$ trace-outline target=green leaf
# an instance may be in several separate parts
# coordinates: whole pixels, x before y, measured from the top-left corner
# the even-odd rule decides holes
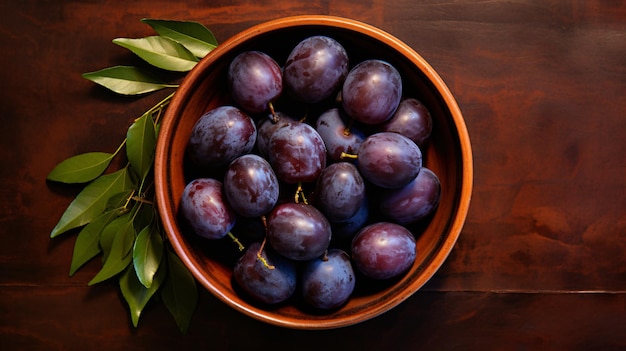
[[[101,176],[97,178],[85,187],[70,204],[63,214],[61,218],[50,234],[51,239],[67,231],[84,225],[88,223],[104,212],[109,198],[114,194],[130,189],[132,184],[127,167],[112,173]]]
[[[124,95],[137,95],[160,90],[166,88],[175,87],[175,85],[168,84],[151,74],[139,68],[131,66],[115,66],[97,71],[82,74],[82,77],[102,86],[116,93]]]
[[[195,279],[182,262],[172,251],[167,250],[168,277],[164,283],[161,292],[162,299],[167,308],[174,318],[181,332],[185,333],[188,329],[192,316],[197,304],[198,294]]]
[[[150,114],[145,114],[136,120],[129,128],[127,132],[126,150],[127,156],[132,168],[135,170],[140,180],[143,180],[152,168],[156,144],[156,136],[154,123]]]
[[[102,174],[109,165],[115,154],[100,152],[91,152],[77,155],[66,159],[54,167],[52,171],[48,174],[47,179],[53,181],[67,183],[85,183],[93,180]]]
[[[113,39],[114,44],[127,48],[145,61],[154,66],[165,70],[181,72],[190,71],[196,64],[199,60],[192,53],[179,43],[169,38],[158,36],[152,36],[138,39],[122,38]]]
[[[141,284],[141,283],[138,279],[133,265],[129,265],[125,271],[120,277],[119,284],[121,292],[129,307],[132,322],[134,327],[137,327],[139,319],[145,307],[152,297],[159,289],[166,275],[166,270],[162,269],[158,270],[154,278],[152,285],[148,288]]]
[[[105,230],[114,224],[115,233],[102,268],[88,284],[90,286],[101,282],[111,278],[124,270],[132,262],[132,255],[131,253],[135,238],[136,233],[133,226],[132,217],[128,214],[117,218],[109,224]]]
[[[118,210],[109,210],[92,221],[81,230],[76,239],[74,247],[70,270],[70,277],[83,265],[101,252],[100,241],[100,236],[104,229],[112,220],[116,218],[119,212]]]
[[[141,206],[137,206],[136,210],[134,214],[134,219],[135,231],[139,232],[149,225],[152,224],[155,218],[155,208],[151,205],[149,205],[144,202]]]
[[[70,277],[84,264],[101,252],[103,246],[107,248],[107,254],[110,249],[114,236],[119,228],[114,226],[108,225],[119,216],[127,213],[122,211],[128,197],[133,191],[127,191],[112,195],[108,200],[105,212],[85,226],[80,232],[76,238],[70,270]]]
[[[161,20],[155,19],[142,19],[143,22],[149,25],[160,35],[176,41],[184,46],[197,57],[201,58],[205,56],[211,51],[217,47],[218,43],[212,32],[201,23],[188,21]]]
[[[99,241],[99,245],[103,253],[102,262],[104,263],[108,258],[108,256],[111,251],[113,242],[115,237],[120,230],[123,225],[127,222],[129,213],[122,215],[127,218],[118,218],[114,220],[104,227],[103,231],[101,233]]]
[[[139,280],[144,287],[150,288],[154,282],[155,275],[159,268],[163,253],[163,241],[161,235],[156,229],[156,227],[151,225],[144,228],[138,235],[133,248],[133,263],[135,271]]]
[[[111,195],[107,201],[106,210],[111,210],[115,209],[120,210],[124,206],[125,206],[129,199],[135,192],[134,188],[129,190],[124,191]]]

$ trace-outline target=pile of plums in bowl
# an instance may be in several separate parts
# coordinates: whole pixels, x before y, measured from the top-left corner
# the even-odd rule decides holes
[[[472,185],[472,159],[468,133],[456,102],[437,73],[406,44],[377,28],[349,19],[327,16],[297,16],[275,20],[252,27],[219,45],[188,74],[176,93],[160,128],[155,165],[155,180],[160,215],[173,248],[198,281],[222,301],[245,314],[268,323],[298,329],[327,329],[355,324],[382,314],[408,298],[429,280],[450,253],[460,233],[468,210]]]

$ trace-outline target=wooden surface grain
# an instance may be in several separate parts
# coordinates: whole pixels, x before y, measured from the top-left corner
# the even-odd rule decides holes
[[[414,1],[410,0],[286,1],[24,1],[5,1],[0,4],[0,158],[0,350],[157,350],[166,349],[205,350],[278,349],[513,350],[614,350],[626,348],[626,50],[626,3],[618,1]],[[406,302],[380,317],[346,329],[313,332],[293,331],[259,323],[230,309],[203,290],[188,335],[181,335],[162,304],[151,305],[134,329],[116,284],[86,285],[100,267],[93,261],[71,278],[67,274],[75,235],[49,239],[49,233],[79,189],[45,182],[45,177],[55,164],[70,156],[87,151],[114,151],[131,121],[164,96],[160,92],[141,99],[114,96],[80,77],[82,73],[114,65],[136,63],[136,58],[110,42],[115,37],[143,37],[153,32],[138,20],[145,17],[199,21],[211,29],[220,42],[254,24],[287,15],[325,14],[349,17],[380,27],[409,44],[437,70],[456,98],[465,117],[473,147],[475,172],[473,200],[464,230],[446,263],[424,288]]]

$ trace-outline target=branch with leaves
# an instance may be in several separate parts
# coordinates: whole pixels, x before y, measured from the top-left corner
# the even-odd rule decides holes
[[[139,319],[147,304],[157,293],[183,333],[187,331],[197,303],[198,293],[194,278],[168,244],[156,206],[153,179],[154,156],[160,120],[174,94],[172,93],[139,117],[128,127],[125,139],[114,152],[87,152],[70,157],[56,165],[46,178],[50,181],[71,184],[85,184],[83,188],[69,205],[50,234],[51,238],[73,231],[77,231],[70,267],[70,276],[74,275],[83,265],[101,255],[102,268],[87,284],[92,285],[117,278],[122,294],[128,305],[133,326],[137,327]],[[203,57],[217,46],[215,36],[203,25],[196,22],[150,19],[141,20],[153,28],[157,35],[137,39],[117,38],[112,42],[131,51],[148,64],[161,70],[175,72],[188,72]],[[149,70],[136,66],[116,66],[81,75],[85,78],[118,94],[127,95],[141,95],[163,89],[177,89],[177,85],[168,83]],[[126,159],[126,165],[122,169],[108,171],[112,160],[118,155]]]

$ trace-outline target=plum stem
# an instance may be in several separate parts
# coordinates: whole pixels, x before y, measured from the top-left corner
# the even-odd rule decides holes
[[[262,255],[266,242],[266,238],[264,238],[259,249],[257,253],[257,259],[262,262],[265,267],[272,270],[275,269],[275,266],[269,264],[267,260]]]
[[[357,159],[358,157],[359,156],[355,154],[351,154],[343,152],[342,152],[340,156],[341,159],[348,159],[346,158],[353,159]]]
[[[328,250],[325,250],[321,258],[321,260],[325,262],[329,260],[328,255]]]
[[[275,109],[272,102],[268,102],[268,107],[270,111],[271,119],[271,120],[273,123],[277,123],[279,121],[279,117],[277,113],[276,114]]]
[[[352,124],[353,126],[354,119],[350,119],[348,122],[348,125],[344,128],[343,133],[344,136],[350,136],[352,134],[351,130]]]
[[[232,240],[235,244],[237,244],[239,251],[243,251],[245,248],[244,246],[239,240],[233,233],[229,231],[227,234]]]
[[[298,122],[302,123],[306,122],[307,118],[308,118],[308,114],[306,112],[303,116]]]
[[[307,204],[308,204],[308,202],[305,196],[304,191],[302,185],[302,183],[298,183],[298,186],[295,193],[294,198],[295,203],[300,203],[300,198],[302,199],[302,203]]]

